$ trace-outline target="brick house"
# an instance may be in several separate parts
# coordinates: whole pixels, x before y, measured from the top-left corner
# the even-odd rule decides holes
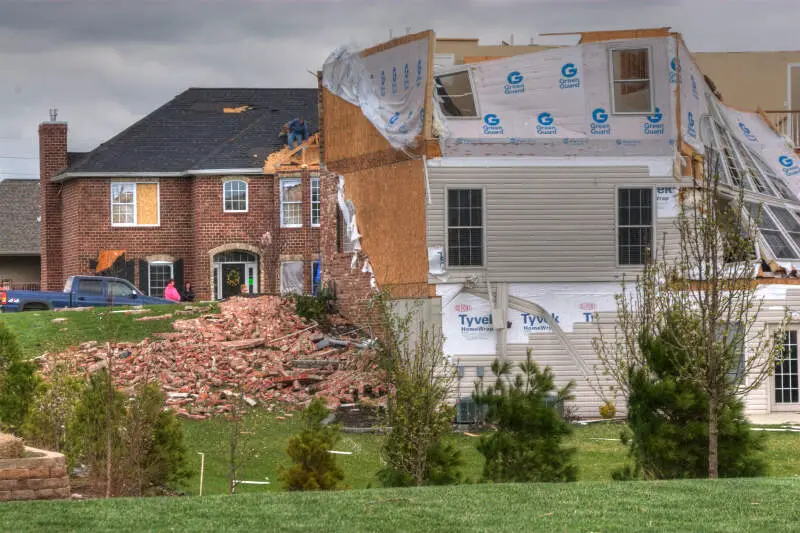
[[[67,276],[94,273],[125,277],[148,295],[161,295],[168,279],[175,278],[177,286],[190,281],[199,299],[219,299],[241,292],[243,284],[249,293],[313,292],[319,269],[319,164],[295,164],[297,150],[289,151],[279,135],[282,125],[299,116],[307,120],[312,133],[317,122],[317,91],[313,89],[189,89],[88,153],[67,152],[67,123],[51,121],[39,126],[40,147],[42,290],[60,290]],[[269,156],[285,152],[282,165],[266,165]],[[308,141],[301,153],[312,151]]]

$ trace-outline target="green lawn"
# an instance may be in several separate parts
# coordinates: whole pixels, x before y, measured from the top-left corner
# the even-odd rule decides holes
[[[171,323],[177,318],[188,318],[184,316],[161,320],[138,322],[133,319],[146,315],[125,315],[118,313],[107,314],[108,309],[97,308],[89,311],[65,311],[61,312],[47,311],[0,314],[0,321],[17,334],[24,353],[27,357],[35,357],[46,351],[60,351],[89,340],[104,342],[112,338],[122,342],[139,341],[155,333],[172,331]],[[185,305],[156,305],[147,307],[150,315],[162,315],[182,309]],[[67,318],[67,323],[59,324],[52,323],[53,318]],[[125,308],[114,308],[119,311]]]
[[[697,532],[781,532],[798,530],[797,497],[800,492],[800,479],[738,479],[717,481],[699,480],[656,482],[594,482],[563,484],[469,485],[412,489],[370,490],[318,493],[243,494],[197,498],[163,498],[100,500],[77,502],[26,502],[1,504],[0,531],[24,532],[112,531],[116,533],[155,531],[199,532],[204,531],[248,532],[263,531],[413,532],[417,533],[469,531],[608,532],[690,531]]]

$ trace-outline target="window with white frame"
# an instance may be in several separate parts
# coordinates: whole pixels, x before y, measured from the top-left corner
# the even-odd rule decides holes
[[[224,212],[246,212],[248,209],[248,186],[247,182],[240,180],[231,180],[224,182],[223,187]]]
[[[284,178],[280,180],[281,227],[302,227],[302,185],[300,179],[290,178]]]
[[[173,273],[173,263],[169,262],[151,262],[149,265],[149,280],[148,295],[156,297],[164,297],[164,291],[169,282],[169,280],[174,278]]]
[[[111,182],[110,191],[111,226],[131,226],[136,225],[155,226],[160,223],[159,187],[158,183],[118,182]]]
[[[320,210],[321,206],[320,195],[320,178],[312,178],[311,181],[310,191],[311,225],[316,227],[320,226]]]
[[[288,261],[281,263],[281,293],[284,294],[289,293],[302,294],[304,289],[303,261]]]
[[[465,70],[463,71],[439,75],[434,77],[436,90],[440,103],[440,107],[444,115],[448,117],[478,117],[478,111],[469,72]]]
[[[617,220],[618,242],[618,265],[642,265],[653,256],[653,188],[619,188],[618,193]]]
[[[612,49],[611,53],[612,99],[614,113],[653,113],[651,69],[650,64],[649,48],[638,48],[636,49]]]
[[[776,361],[774,377],[774,383],[775,403],[796,403],[800,402],[800,388],[798,366],[798,336],[796,330],[791,330],[786,332],[783,341],[783,356]]]
[[[447,200],[447,258],[449,266],[454,267],[483,266],[483,189],[449,189]]]
[[[751,219],[756,226],[772,252],[774,258],[785,259],[795,259],[799,258],[797,252],[795,252],[788,239],[774,220],[771,215],[770,207],[753,202],[747,202],[747,208]]]

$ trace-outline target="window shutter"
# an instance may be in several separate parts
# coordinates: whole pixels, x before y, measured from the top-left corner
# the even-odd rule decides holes
[[[96,275],[96,271],[98,263],[99,262],[95,259],[90,259],[88,263],[89,264],[89,268],[91,272],[91,275]]]
[[[125,279],[135,285],[135,260],[129,260],[125,262],[125,275],[124,279]]]
[[[140,259],[139,264],[139,289],[145,294],[149,295],[149,262]]]
[[[175,281],[175,286],[181,294],[184,289],[184,271],[183,273],[184,266],[184,262],[181,258],[173,263],[173,277]]]

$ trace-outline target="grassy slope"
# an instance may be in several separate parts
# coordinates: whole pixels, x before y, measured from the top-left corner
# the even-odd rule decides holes
[[[693,531],[697,532],[790,531],[797,529],[797,516],[793,511],[800,488],[800,480],[783,479],[655,482],[491,485],[317,493],[246,494],[229,497],[126,499],[77,502],[39,502],[3,504],[0,525],[2,531],[113,531],[117,533],[147,531],[344,531],[402,531],[421,532],[484,531],[592,531],[596,532]]]
[[[56,312],[48,311],[0,314],[0,321],[17,334],[24,353],[28,357],[35,357],[46,351],[59,351],[86,341],[93,340],[104,342],[113,336],[116,340],[124,342],[141,340],[156,332],[172,331],[171,323],[176,318],[153,321],[137,322],[133,319],[146,315],[125,315],[114,313],[110,325],[103,322],[107,309],[96,308],[88,311]],[[183,308],[182,304],[147,306],[150,311],[149,315],[162,315]],[[67,318],[66,324],[52,324],[52,318]]]

